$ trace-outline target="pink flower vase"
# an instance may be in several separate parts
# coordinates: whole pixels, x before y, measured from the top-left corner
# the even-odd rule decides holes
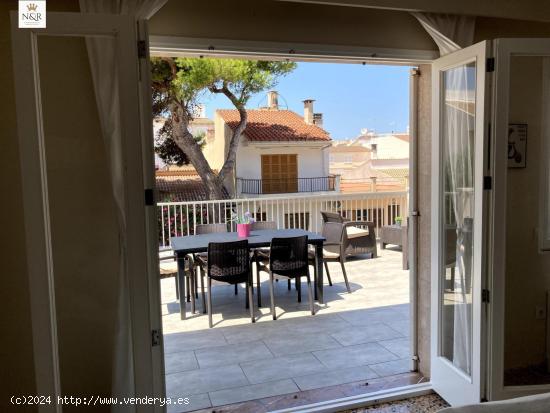
[[[237,224],[237,233],[239,238],[246,238],[250,236],[251,224],[247,223],[243,224]]]

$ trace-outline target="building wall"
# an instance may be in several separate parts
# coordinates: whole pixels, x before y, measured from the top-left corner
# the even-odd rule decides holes
[[[231,135],[231,130],[225,123],[222,117],[216,113],[214,117],[214,134],[212,138],[207,138],[206,143],[203,149],[203,152],[211,168],[220,171],[224,163],[227,150],[228,139]]]
[[[541,147],[542,57],[513,57],[511,69],[510,110],[510,123],[528,123],[526,169],[508,169],[507,179],[507,203],[505,301],[505,368],[521,367],[545,362],[546,340],[546,320],[536,318],[536,307],[546,308],[546,292],[550,290],[550,253],[539,253],[538,236],[537,232],[539,213]]]
[[[373,159],[408,159],[409,153],[409,143],[392,135],[380,135],[366,141],[371,145],[376,144],[376,151],[373,149],[372,155]]]
[[[278,154],[297,154],[298,168],[298,178],[305,178],[328,176],[328,164],[325,160],[325,154],[326,150],[321,149],[319,146],[311,147],[296,145],[298,146],[288,146],[278,145],[267,148],[258,146],[253,143],[244,144],[242,142],[237,151],[237,165],[236,170],[238,178],[261,179],[261,155]]]

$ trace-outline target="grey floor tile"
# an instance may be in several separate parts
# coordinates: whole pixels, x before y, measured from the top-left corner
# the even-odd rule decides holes
[[[283,327],[278,325],[278,321],[273,323],[271,322],[257,323],[250,325],[235,326],[229,327],[225,327],[219,330],[224,334],[227,342],[231,344],[256,341],[275,335],[281,334],[281,330]]]
[[[199,367],[193,351],[185,351],[183,352],[171,353],[165,354],[165,373],[167,374],[184,371],[198,369]]]
[[[319,350],[337,348],[342,347],[338,342],[327,334],[315,333],[302,333],[295,331],[283,332],[281,334],[272,336],[268,338],[264,339],[264,341],[267,346],[275,356],[280,356],[289,354],[304,353]]]
[[[299,376],[323,371],[327,369],[310,353],[301,353],[272,359],[241,363],[241,367],[249,381],[253,384],[260,383]]]
[[[385,322],[388,326],[404,335],[404,336],[408,337],[410,336],[410,332],[411,324],[410,320],[400,319],[402,320],[390,320]]]
[[[206,369],[192,370],[184,372],[170,374],[166,375],[166,392],[168,397],[187,397],[191,395],[209,392],[227,388],[244,386],[249,384],[239,365],[230,365],[228,366],[213,367]]]
[[[218,406],[252,400],[262,398],[282,395],[299,391],[299,389],[291,379],[287,379],[283,380],[273,381],[236,388],[217,391],[209,394],[213,406]]]
[[[227,343],[224,336],[220,331],[214,330],[200,330],[202,331],[183,332],[164,335],[164,349],[166,354],[168,353],[186,351],[217,346],[226,345]]]
[[[186,404],[184,399],[181,404],[173,404],[167,405],[167,413],[181,413],[194,411],[200,409],[208,408],[212,406],[208,394],[204,393],[205,394],[197,394],[190,396],[186,398],[187,402]]]
[[[373,324],[362,326],[353,326],[355,327],[330,335],[342,345],[347,346],[365,343],[398,338],[402,338],[404,336],[383,323],[373,323]]]
[[[369,365],[370,368],[374,371],[381,377],[394,375],[404,373],[410,372],[410,359],[402,359],[398,360]]]
[[[259,341],[254,341],[256,342],[232,344],[223,346],[197,350],[195,352],[196,357],[201,369],[216,366],[232,364],[236,364],[247,361],[266,359],[274,358],[272,354],[263,342]]]
[[[294,381],[302,391],[321,388],[331,386],[369,379],[379,377],[376,373],[367,366],[361,366],[336,370],[292,378]]]
[[[346,367],[350,367],[374,364],[397,359],[398,357],[376,343],[368,343],[336,349],[317,351],[313,352],[316,358],[320,360],[328,369],[337,369]]]
[[[338,314],[352,325],[357,325],[361,326],[376,323],[388,322],[402,320],[406,318],[403,314],[389,307],[380,307],[347,311]]]
[[[382,341],[377,342],[391,352],[401,358],[407,358],[411,356],[410,349],[410,338],[402,338],[398,339]]]
[[[352,327],[352,325],[340,317],[336,314],[317,314],[314,316],[299,317],[285,320],[278,320],[287,329],[291,331],[298,331],[302,333],[329,333],[338,332],[346,329]]]

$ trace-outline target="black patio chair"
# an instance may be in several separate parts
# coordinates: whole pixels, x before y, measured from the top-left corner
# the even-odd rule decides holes
[[[274,221],[257,221],[252,223],[251,229],[252,231],[259,230],[277,230],[277,223]],[[262,260],[267,261],[269,257],[269,253],[270,249],[269,247],[254,248],[253,257],[254,261],[258,266],[258,260]],[[257,277],[256,281],[257,287],[257,299],[258,307],[262,307],[261,298],[261,286],[260,275],[258,271],[256,273]]]
[[[209,327],[212,328],[212,296],[211,292],[212,280],[224,283],[236,285],[242,283],[246,283],[246,307],[250,309],[251,322],[255,323],[252,293],[252,277],[250,261],[250,250],[248,244],[248,240],[241,240],[232,242],[210,243],[208,247],[207,269],[208,285],[208,309]]]
[[[300,237],[273,238],[271,242],[269,257],[269,263],[266,265],[259,260],[257,268],[257,272],[264,271],[269,274],[269,280],[272,317],[276,320],[274,289],[274,279],[278,278],[291,280],[295,280],[298,297],[298,302],[301,302],[301,277],[306,277],[308,289],[309,301],[311,314],[315,315],[313,299],[313,293],[309,271],[308,252],[308,236],[298,236]]]

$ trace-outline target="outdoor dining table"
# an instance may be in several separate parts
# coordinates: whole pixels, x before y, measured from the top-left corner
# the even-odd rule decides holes
[[[315,298],[319,303],[323,303],[323,262],[322,258],[324,237],[319,234],[300,229],[278,229],[276,230],[263,230],[251,231],[250,236],[246,238],[238,237],[237,232],[216,233],[212,233],[179,237],[171,237],[170,242],[178,263],[178,275],[180,306],[180,316],[183,321],[186,317],[186,287],[185,278],[186,276],[184,259],[187,255],[196,253],[207,252],[209,243],[214,242],[228,242],[247,239],[251,248],[269,247],[273,238],[278,238],[302,236],[307,235],[309,244],[315,247],[315,263],[317,276],[314,279],[314,288]],[[192,312],[195,312],[195,298],[194,294],[190,294],[192,303]],[[190,270],[194,271],[194,267]]]

